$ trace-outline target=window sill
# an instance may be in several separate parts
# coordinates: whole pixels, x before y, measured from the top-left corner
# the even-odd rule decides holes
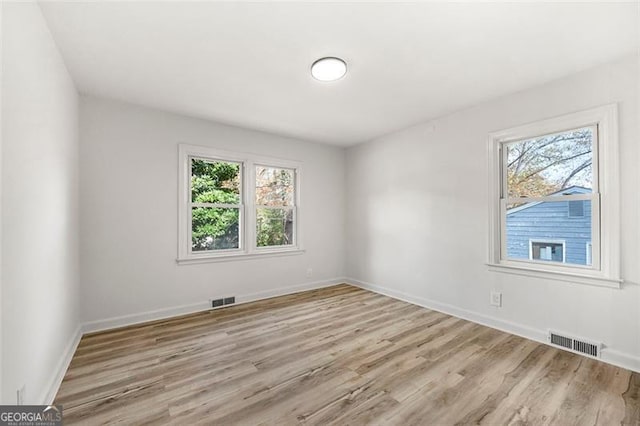
[[[179,258],[175,261],[180,265],[223,262],[248,260],[266,258],[299,255],[304,254],[307,250],[296,248],[292,249],[268,250],[250,253],[237,253],[218,255],[198,256],[194,256],[186,258]]]
[[[618,279],[592,275],[583,274],[572,272],[549,271],[525,266],[509,264],[487,263],[489,271],[533,277],[581,284],[620,289],[623,282],[623,279]]]

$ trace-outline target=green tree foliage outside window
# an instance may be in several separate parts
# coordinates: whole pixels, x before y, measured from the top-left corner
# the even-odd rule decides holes
[[[240,247],[240,210],[242,202],[240,177],[241,163],[198,159],[191,159],[191,192],[192,212],[192,251],[236,249]],[[257,166],[256,171],[256,246],[261,247],[289,245],[293,244],[294,213],[295,203],[295,170]]]
[[[197,159],[192,159],[191,166],[191,191],[192,203],[206,204],[206,206],[192,206],[192,251],[198,251],[228,249],[234,249],[239,247],[240,197],[240,164],[228,162],[214,162]]]
[[[257,209],[257,246],[261,247],[287,245],[293,244],[293,214],[292,210],[273,209]]]

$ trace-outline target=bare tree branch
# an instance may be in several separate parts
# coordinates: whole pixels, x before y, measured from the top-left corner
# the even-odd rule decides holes
[[[563,162],[578,158],[579,157],[591,153],[591,150],[590,150],[572,156],[570,157],[562,158],[543,167],[530,173],[524,177],[518,180],[521,182],[524,181],[537,174],[551,167],[559,164]]]
[[[569,183],[571,179],[583,170],[592,165],[592,160],[590,159],[586,161],[581,165],[572,171],[568,177],[564,180],[561,186],[562,189],[566,188],[567,184]]]

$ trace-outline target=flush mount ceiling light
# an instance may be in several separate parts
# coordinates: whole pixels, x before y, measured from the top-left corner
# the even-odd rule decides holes
[[[347,66],[345,61],[336,57],[326,57],[316,60],[311,67],[311,73],[314,78],[320,81],[328,82],[337,80],[341,78],[346,74]]]

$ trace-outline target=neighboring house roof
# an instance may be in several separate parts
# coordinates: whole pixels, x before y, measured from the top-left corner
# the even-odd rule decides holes
[[[592,189],[579,186],[572,186],[563,189],[559,191],[549,194],[549,196],[564,195],[580,194],[591,193]],[[507,210],[507,215],[509,215],[521,211],[539,204],[544,203],[544,200],[539,202],[533,202],[527,203],[517,207]]]

